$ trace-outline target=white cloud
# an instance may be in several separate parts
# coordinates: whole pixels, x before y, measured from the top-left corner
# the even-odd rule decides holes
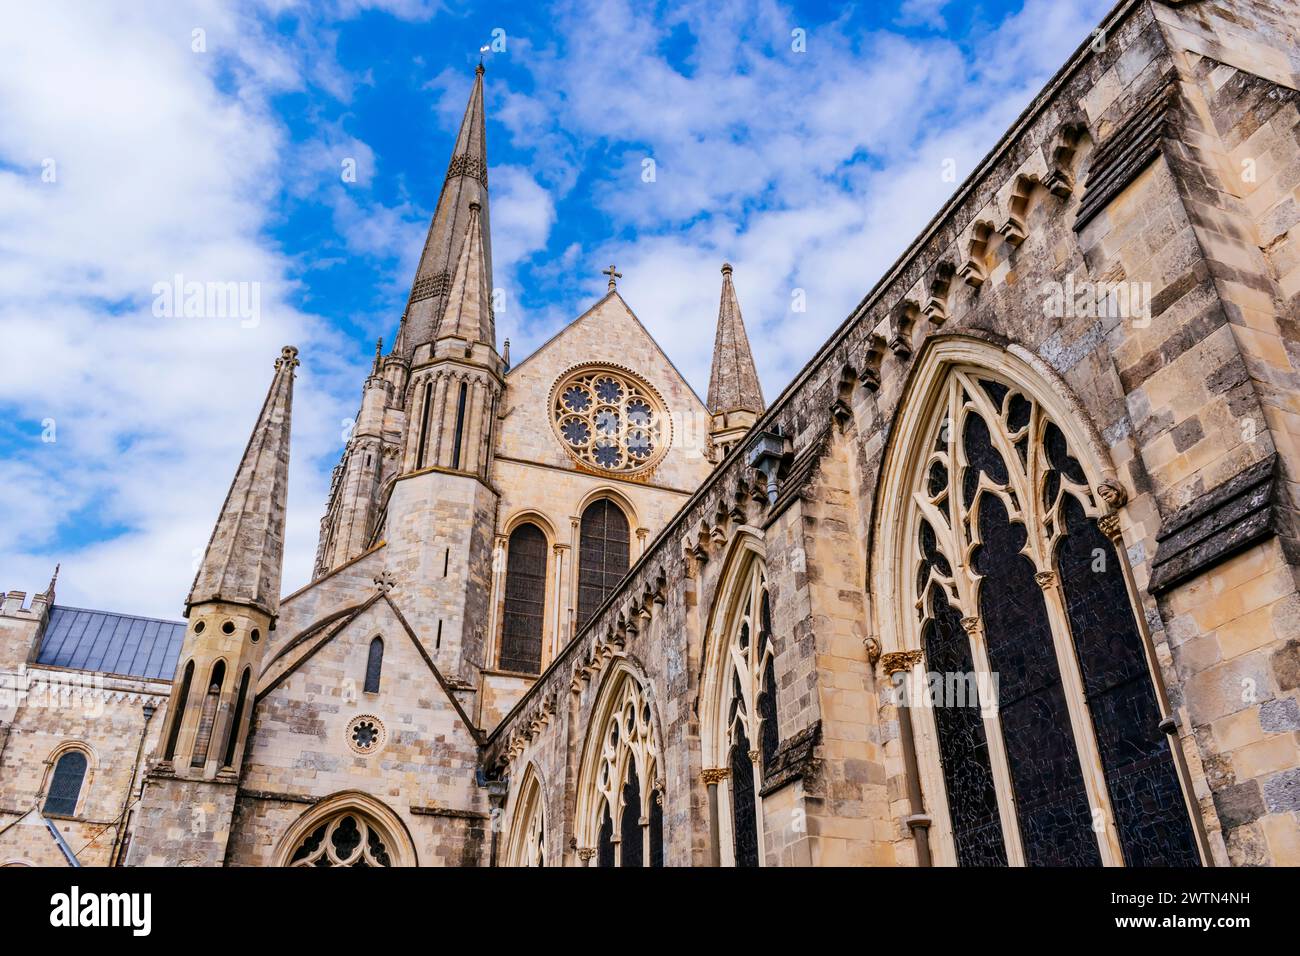
[[[59,600],[175,617],[193,576],[192,552],[205,544],[283,344],[298,344],[304,359],[296,396],[286,584],[302,580],[308,572],[325,486],[311,459],[339,451],[337,420],[349,412],[356,380],[339,358],[339,341],[326,323],[289,306],[291,264],[263,235],[281,181],[285,134],[267,105],[270,92],[298,86],[300,61],[270,38],[250,13],[213,2],[124,6],[36,4],[11,9],[0,42],[0,99],[7,107],[0,133],[0,335],[12,345],[0,353],[0,399],[32,438],[4,463],[4,501],[0,508],[0,565],[8,587],[42,587],[55,560],[63,560]],[[243,328],[237,319],[157,318],[151,312],[153,286],[178,274],[197,281],[257,283],[261,316],[256,328]],[[57,424],[57,442],[41,442],[38,423],[48,417]],[[206,29],[207,53],[190,49],[194,24]],[[41,181],[45,159],[54,160],[55,182]],[[68,535],[87,543],[67,547]]]

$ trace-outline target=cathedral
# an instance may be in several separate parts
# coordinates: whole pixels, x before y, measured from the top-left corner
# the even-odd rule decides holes
[[[0,614],[0,866],[1235,866],[1300,864],[1300,7],[1296,0],[1121,0],[893,263],[779,395],[765,403],[741,312],[745,274],[722,262],[711,379],[702,401],[619,290],[612,265],[606,294],[516,365],[495,327],[483,67],[478,67],[408,299],[390,348],[375,351],[353,431],[331,480],[311,582],[288,595],[280,589],[295,368],[313,357],[283,348],[192,586],[172,622],[58,604],[56,579],[35,595],[8,590]]]

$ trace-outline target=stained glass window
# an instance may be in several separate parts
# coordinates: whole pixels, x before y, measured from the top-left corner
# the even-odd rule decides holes
[[[594,795],[601,814],[597,843],[597,863],[601,866],[641,867],[646,865],[648,844],[650,865],[662,865],[663,845],[663,824],[661,794],[657,789],[658,755],[652,724],[652,711],[644,688],[629,675],[622,678],[615,691],[616,697],[609,716],[603,726]],[[619,836],[616,855],[612,839],[616,824]],[[607,838],[611,841],[608,851],[604,842]]]
[[[772,766],[780,743],[778,695],[770,600],[762,561],[753,559],[741,576],[736,606],[731,617],[724,686],[728,688],[722,729],[731,813],[731,860],[738,866],[760,866],[760,833],[762,829],[761,782]]]
[[[70,816],[75,813],[88,765],[86,754],[79,750],[68,750],[59,757],[52,774],[48,792],[43,811],[47,814]]]
[[[1101,863],[1196,865],[1199,856],[1168,739],[1159,731],[1160,711],[1141,631],[1121,563],[1123,556],[1097,527],[1106,507],[1095,494],[1082,458],[1041,404],[1014,383],[982,370],[959,368],[949,373],[912,484],[906,620],[910,619],[933,686],[954,686],[953,675],[970,677],[978,688],[977,700],[936,699],[930,710],[949,826],[957,861],[963,865],[1095,865]],[[1084,699],[1073,711],[1068,701],[1081,686]]]
[[[564,449],[581,465],[601,471],[634,473],[648,468],[661,459],[667,448],[670,436],[668,416],[660,399],[650,386],[624,370],[584,367],[569,374],[557,386],[551,411],[553,425]]]
[[[622,510],[609,498],[600,498],[587,507],[581,518],[579,550],[579,565],[577,626],[583,627],[627,572],[630,558],[630,537],[628,521]]]
[[[289,862],[291,867],[392,867],[392,860],[383,835],[374,823],[365,816],[354,811],[346,811],[320,824],[301,840]]]
[[[541,659],[548,550],[545,534],[535,524],[523,523],[509,537],[505,586],[505,597],[499,665],[502,669],[530,674],[539,672]]]

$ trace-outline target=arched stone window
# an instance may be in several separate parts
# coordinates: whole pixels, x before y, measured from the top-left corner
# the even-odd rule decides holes
[[[392,867],[416,865],[414,849],[403,822],[387,806],[367,794],[350,792],[326,798],[302,815],[284,836],[277,852],[277,865],[292,867]]]
[[[504,670],[533,674],[540,670],[543,636],[547,570],[548,545],[545,533],[535,524],[525,521],[510,533],[506,566],[505,599],[499,660],[499,667]]]
[[[178,692],[171,699],[171,711],[169,715],[169,725],[167,733],[167,740],[163,755],[164,759],[169,761],[174,758],[188,702],[195,666],[195,662],[191,659],[184,668]]]
[[[191,762],[191,767],[203,767],[206,763],[217,716],[220,698],[224,685],[226,665],[224,660],[218,660],[213,666],[206,693],[202,702]]]
[[[66,749],[57,758],[51,775],[43,812],[48,815],[72,816],[76,813],[89,763],[86,753],[79,749]]]
[[[530,765],[521,784],[514,808],[510,838],[507,846],[506,865],[521,867],[542,867],[546,865],[546,835],[544,798],[540,780],[532,766]]]
[[[662,794],[659,779],[659,753],[654,730],[654,715],[645,687],[625,663],[610,674],[594,709],[581,763],[578,794],[578,840],[585,860],[593,860],[597,866],[661,866],[663,862]]]
[[[1049,409],[1044,389],[1009,371],[955,363],[934,370],[923,409],[911,409],[895,432],[906,445],[891,457],[880,492],[883,509],[903,507],[882,533],[892,554],[892,586],[877,596],[900,649],[918,648],[923,660],[902,690],[915,717],[937,821],[952,861],[964,865],[1197,865],[1200,855],[1167,735],[1161,729],[1161,712],[1121,553],[1097,522],[1116,535],[1119,525],[1097,493],[1101,478],[1087,443],[1059,400]]]
[[[718,787],[719,859],[724,865],[759,866],[762,860],[762,819],[761,794],[764,767],[771,767],[780,740],[770,602],[763,559],[750,540],[743,540],[729,558],[719,589],[719,600],[711,627],[703,708],[705,765]]]
[[[383,661],[384,645],[382,638],[377,636],[371,640],[369,648],[363,690],[367,693],[378,693],[380,688]]]
[[[600,498],[586,507],[581,518],[580,534],[577,626],[581,630],[629,569],[630,545],[629,522],[623,510],[610,498]]]
[[[228,731],[228,740],[222,762],[222,768],[232,768],[235,762],[241,735],[243,718],[250,686],[251,674],[251,667],[245,667],[241,680],[233,714]]]

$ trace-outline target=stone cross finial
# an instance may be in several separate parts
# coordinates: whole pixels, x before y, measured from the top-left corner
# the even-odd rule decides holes
[[[602,274],[608,276],[608,290],[613,292],[616,288],[616,280],[623,277],[621,273],[617,272],[614,264],[611,264],[606,270],[602,270]]]

